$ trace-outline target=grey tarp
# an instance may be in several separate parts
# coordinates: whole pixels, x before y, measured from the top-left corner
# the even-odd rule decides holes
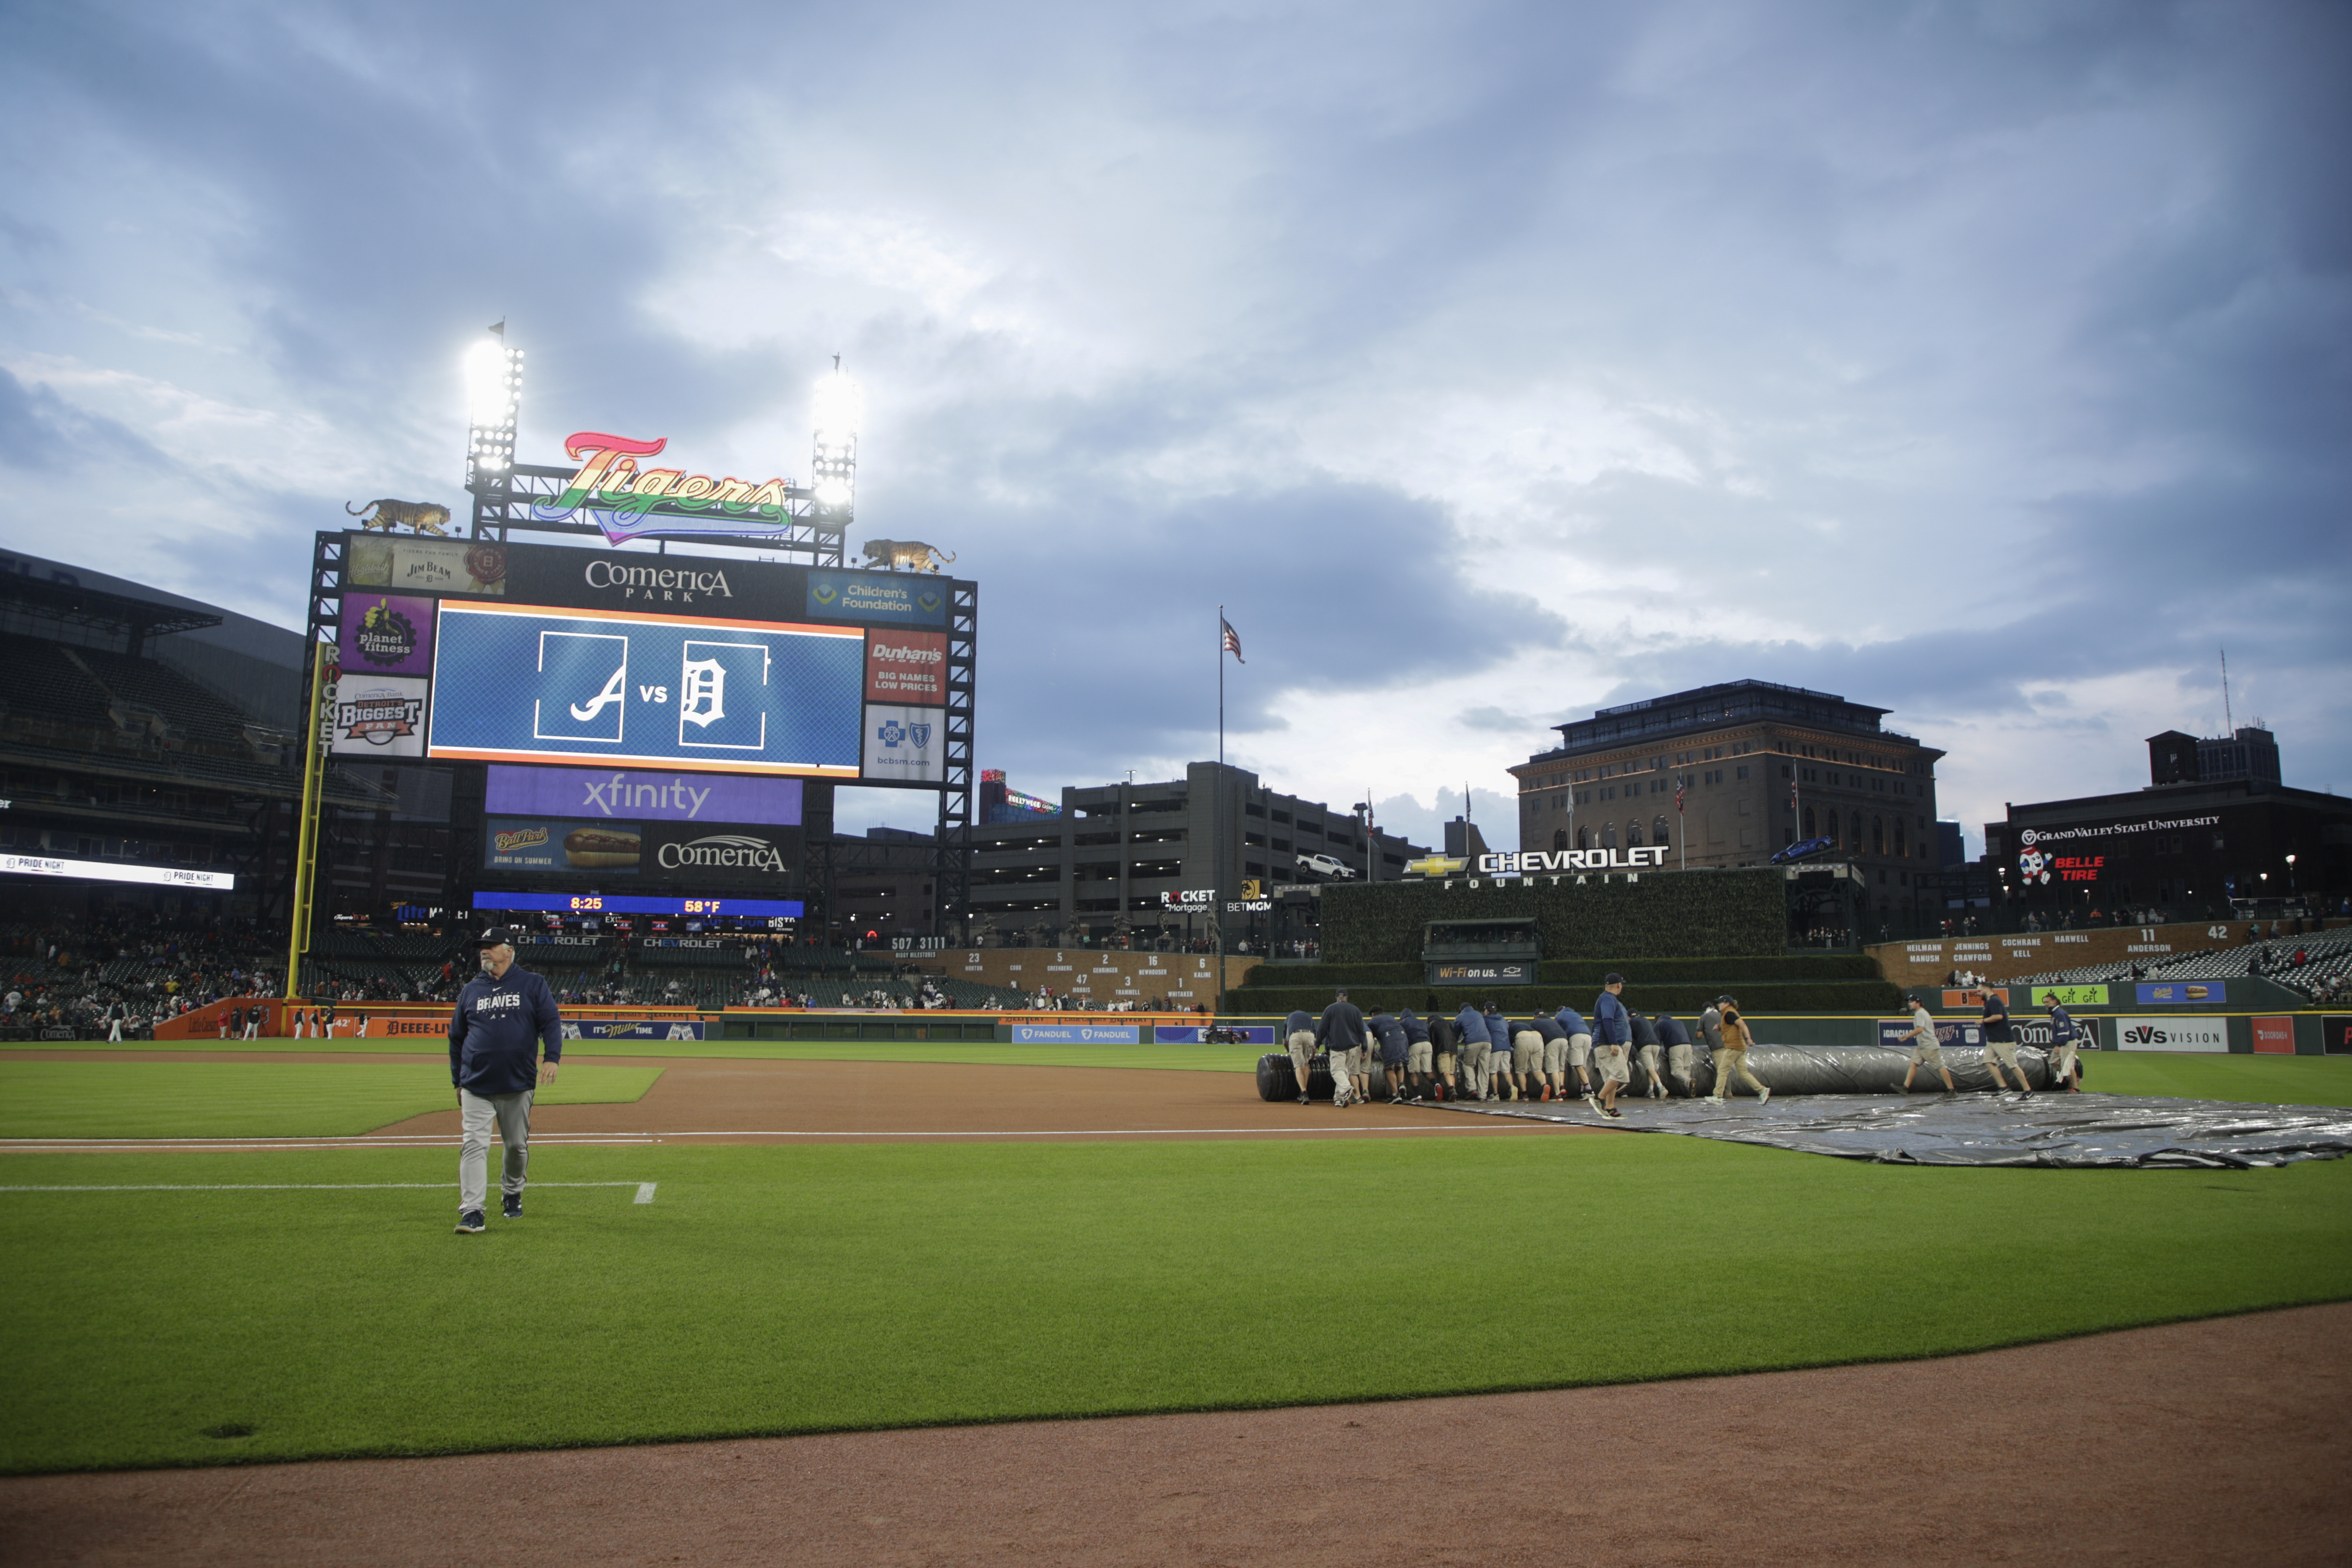
[[[1579,1100],[1558,1104],[1448,1103],[1438,1109],[1621,1130],[1675,1133],[1890,1163],[2092,1168],[2207,1168],[2267,1166],[2352,1154],[2352,1110],[2067,1093],[1947,1094],[1774,1096],[1768,1104],[1743,1098],[1717,1107],[1696,1100],[1622,1100],[1623,1120],[1601,1121]]]
[[[1831,1047],[1775,1044],[1759,1041],[1748,1053],[1748,1070],[1778,1096],[1890,1092],[1900,1088],[1910,1060],[1907,1050],[1881,1047]],[[1943,1063],[1961,1090],[1989,1090],[1994,1087],[1984,1047],[1947,1045],[1942,1049]],[[2019,1068],[2033,1089],[2046,1089],[2052,1081],[2046,1052],[2035,1047],[2020,1047]],[[1698,1093],[1712,1092],[1713,1065],[1705,1049],[1696,1052],[1695,1080]],[[1914,1090],[1924,1085],[1939,1092],[1943,1083],[1933,1067],[1922,1064],[1914,1078]],[[2095,1059],[2086,1062],[2084,1079],[2086,1086],[2097,1066]],[[1631,1087],[1637,1092],[1646,1085],[1639,1080]]]

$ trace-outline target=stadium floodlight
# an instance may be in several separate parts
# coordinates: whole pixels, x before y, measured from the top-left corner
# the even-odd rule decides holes
[[[512,468],[524,351],[505,346],[502,322],[491,331],[496,335],[477,344],[466,356],[464,367],[469,403],[468,488],[473,489],[478,478],[495,481]]]
[[[846,521],[854,500],[857,437],[863,411],[862,390],[841,371],[837,355],[833,372],[820,379],[814,391],[812,493],[819,510]]]

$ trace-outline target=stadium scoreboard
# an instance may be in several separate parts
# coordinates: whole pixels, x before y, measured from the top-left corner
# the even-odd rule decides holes
[[[611,548],[344,532],[328,751],[347,763],[418,760],[486,764],[478,873],[501,882],[579,887],[580,892],[477,893],[476,908],[554,913],[710,914],[799,918],[801,900],[757,896],[799,891],[808,784],[945,790],[963,787],[949,768],[950,690],[971,692],[970,644],[950,641],[950,605],[972,584],[943,577]],[[663,898],[648,884],[691,887],[693,897]]]

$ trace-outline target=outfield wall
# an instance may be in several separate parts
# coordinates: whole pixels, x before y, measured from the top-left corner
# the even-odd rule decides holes
[[[1321,891],[1319,942],[1322,958],[1333,963],[1417,962],[1427,921],[1535,917],[1545,958],[1607,960],[1720,956],[1777,956],[1787,951],[1789,878],[1783,868],[1761,867],[1700,871],[1594,872],[1502,879],[1481,878],[1328,884]]]

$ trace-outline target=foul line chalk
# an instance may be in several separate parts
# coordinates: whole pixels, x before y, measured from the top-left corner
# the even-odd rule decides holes
[[[416,1189],[446,1190],[455,1184],[442,1183],[131,1184],[87,1185],[0,1185],[0,1193],[163,1192]],[[582,1188],[635,1186],[637,1190],[636,1204],[650,1203],[656,1184],[624,1182],[532,1182],[529,1186]]]

